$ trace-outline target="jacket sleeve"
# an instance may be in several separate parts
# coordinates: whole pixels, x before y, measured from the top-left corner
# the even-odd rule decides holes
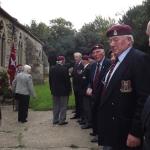
[[[132,134],[135,136],[140,137],[143,135],[142,125],[141,118],[142,111],[147,98],[149,96],[150,92],[150,67],[149,69],[150,60],[149,56],[145,55],[145,56],[139,59],[134,67],[134,86],[137,97],[136,99],[135,112],[132,121],[132,126],[130,132]]]
[[[31,74],[30,76],[29,74],[28,81],[28,86],[30,95],[34,97],[36,96],[34,89],[32,78]]]

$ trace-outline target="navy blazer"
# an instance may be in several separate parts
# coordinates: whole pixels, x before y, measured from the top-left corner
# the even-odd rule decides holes
[[[93,93],[93,96],[96,97],[100,97],[103,86],[103,81],[102,81],[104,77],[107,72],[109,67],[110,67],[111,63],[109,59],[105,58],[103,61],[101,68],[99,77],[99,81],[100,81],[97,88],[96,93]],[[96,69],[97,62],[94,62],[91,66],[90,75],[89,86],[87,86],[93,89],[93,82]]]
[[[150,150],[150,97],[149,95],[148,99],[147,99],[142,112],[142,117],[141,115],[142,119],[143,129],[144,135],[145,139],[144,137],[144,143],[143,141],[144,145],[143,143],[144,147],[143,145],[144,148],[142,149],[146,150]]]
[[[77,64],[74,65],[72,75],[71,73],[73,82],[73,87],[74,91],[76,91],[81,92],[82,90],[82,83],[81,85],[82,81],[82,74],[84,66],[83,65],[81,61],[80,64],[77,65]]]
[[[105,145],[115,146],[120,145],[125,145],[126,143],[127,137],[129,133],[137,137],[142,138],[143,132],[142,134],[141,116],[141,112],[146,99],[150,93],[150,70],[149,63],[150,65],[150,60],[149,56],[142,52],[138,50],[132,48],[118,67],[114,73],[110,81],[105,93],[101,98],[98,115],[98,127],[100,139],[100,144]]]

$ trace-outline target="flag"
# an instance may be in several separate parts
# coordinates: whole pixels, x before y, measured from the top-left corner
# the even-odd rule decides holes
[[[9,61],[8,67],[8,71],[10,82],[11,85],[12,83],[12,82],[15,76],[16,72],[16,50],[14,46],[14,42],[11,49],[11,51]]]

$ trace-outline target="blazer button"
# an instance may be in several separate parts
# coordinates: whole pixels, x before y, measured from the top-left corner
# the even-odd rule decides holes
[[[113,107],[115,105],[113,101],[112,104]]]
[[[113,115],[112,120],[115,120],[115,117]]]

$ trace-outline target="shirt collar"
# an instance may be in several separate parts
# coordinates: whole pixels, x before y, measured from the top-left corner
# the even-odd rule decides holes
[[[118,58],[119,62],[122,62],[127,54],[128,54],[131,49],[131,47],[130,47],[127,49],[118,56]]]

